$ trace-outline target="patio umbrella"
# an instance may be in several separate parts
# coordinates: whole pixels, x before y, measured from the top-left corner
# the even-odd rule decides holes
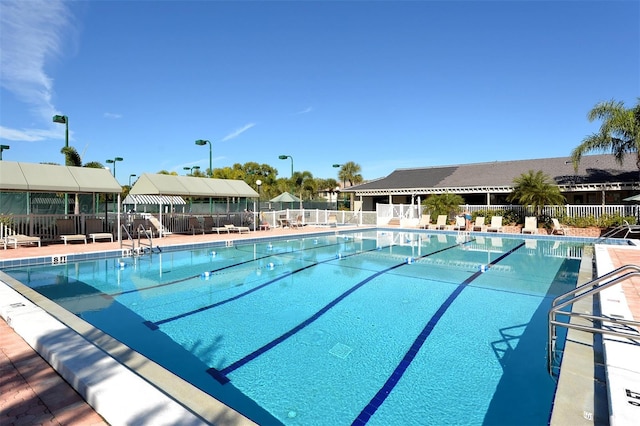
[[[640,194],[639,194],[623,199],[623,201],[640,201]]]

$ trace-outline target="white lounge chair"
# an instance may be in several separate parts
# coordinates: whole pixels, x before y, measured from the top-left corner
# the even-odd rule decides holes
[[[626,239],[630,235],[636,234],[640,234],[640,225],[632,225],[626,220],[624,220],[624,224],[626,227],[626,232],[624,238]]]
[[[472,227],[472,231],[480,231],[480,232],[484,231],[485,227],[485,217],[483,216],[477,216],[475,222]]]
[[[466,230],[466,220],[464,216],[456,216],[456,222],[453,228],[453,230],[461,231]]]
[[[81,241],[87,244],[87,239],[86,235],[82,234],[77,234],[75,227],[75,219],[57,219],[56,222],[57,231],[61,239],[65,245],[72,241]]]
[[[558,219],[556,218],[552,218],[553,227],[552,232],[552,234],[563,235],[567,235],[568,228],[560,223]]]
[[[538,229],[537,228],[537,219],[535,216],[525,217],[525,222],[524,226],[521,231],[524,234],[537,234]]]
[[[23,235],[24,234],[11,234],[13,235],[8,235],[2,239],[3,244],[6,251],[8,245],[12,245],[16,250],[19,245],[29,245],[36,244],[41,248],[41,240],[39,237]]]
[[[229,233],[234,232],[236,232],[240,234],[244,232],[244,233],[248,233],[250,232],[250,228],[249,227],[241,226],[236,226],[232,224],[226,224],[228,225],[223,225],[228,229]]]
[[[422,215],[418,224],[418,228],[424,229],[428,229],[428,228],[430,224],[430,215],[428,214],[424,214],[426,215]]]
[[[113,243],[113,234],[109,232],[103,232],[104,229],[102,219],[86,219],[85,226],[86,232],[94,244],[98,240],[104,240],[108,239]]]
[[[491,224],[490,225],[487,229],[488,232],[502,232],[502,223],[503,217],[501,216],[493,216],[491,220]]]
[[[436,224],[429,225],[428,229],[444,230],[446,228],[447,216],[448,215],[438,215],[437,219]]]

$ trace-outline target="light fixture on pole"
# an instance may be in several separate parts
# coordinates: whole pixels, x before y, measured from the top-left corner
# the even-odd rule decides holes
[[[342,187],[343,193],[345,188],[346,184],[346,180],[344,178],[344,173],[343,175],[343,183]],[[332,167],[337,168],[344,166],[341,164],[333,164]],[[345,192],[344,203],[345,209],[347,205],[346,200],[346,194]],[[337,203],[336,204],[337,206]]]
[[[183,170],[188,170],[191,172],[188,174],[193,175],[193,170],[199,170],[200,168],[200,166],[195,166],[191,167],[183,167]]]
[[[111,164],[113,164],[113,175],[116,179],[117,181],[116,174],[116,163],[119,161],[123,161],[123,158],[121,157],[116,157],[113,159],[108,159],[107,158],[106,163]]]
[[[208,173],[209,177],[213,177],[212,160],[212,145],[210,141],[208,140],[204,140],[200,139],[195,141],[195,144],[201,146],[205,146],[203,145],[209,144],[209,171]]]
[[[262,223],[260,213],[261,190],[262,181],[259,179],[255,182],[258,188],[259,197],[258,198],[257,218],[258,224],[258,229],[261,229]]]
[[[288,157],[291,161],[291,178],[293,178],[293,172],[294,168],[293,163],[293,157],[289,155],[279,155],[279,157],[278,158],[282,160],[286,160]]]
[[[129,177],[129,187],[131,187],[131,179],[132,177],[136,177],[138,175],[134,174],[130,174]]]
[[[53,122],[61,124],[65,124],[65,148],[68,148],[69,144],[69,121],[68,116],[64,115],[54,115],[52,119]],[[64,193],[64,204],[65,214],[68,214],[68,193]],[[66,153],[65,155],[65,165],[66,163]]]
[[[0,161],[2,161],[2,152],[5,150],[9,150],[10,148],[10,146],[8,145],[0,145]]]
[[[212,145],[210,141],[208,140],[204,140],[200,139],[195,141],[195,144],[201,146],[205,146],[203,145],[209,144],[209,174],[208,172],[209,177],[213,177],[212,160]],[[211,214],[213,210],[212,203],[212,197],[209,197],[210,212]]]

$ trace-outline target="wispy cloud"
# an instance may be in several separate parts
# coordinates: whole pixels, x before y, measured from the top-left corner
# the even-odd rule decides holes
[[[54,129],[50,130],[34,129],[13,129],[1,126],[0,127],[0,139],[15,141],[32,142],[53,138],[58,136],[59,132]]]
[[[310,113],[314,109],[310,106],[305,109],[294,113],[293,115],[298,115]]]
[[[221,140],[222,142],[230,140],[235,138],[246,131],[255,126],[255,123],[250,123],[234,131],[223,138]]]
[[[117,113],[112,113],[106,112],[102,115],[106,118],[109,119],[118,119],[122,118],[122,115]]]
[[[33,115],[51,124],[51,117],[58,112],[52,102],[54,87],[53,81],[45,71],[46,60],[60,56],[66,41],[63,36],[72,29],[71,24],[72,16],[66,3],[59,0],[10,1],[4,0],[0,2],[0,25],[3,29],[0,39],[0,67],[3,71],[0,75],[0,87],[13,94],[18,101],[27,104]],[[32,129],[15,129],[1,128],[0,137],[15,140],[39,140],[59,134],[59,126],[50,125],[52,132]]]

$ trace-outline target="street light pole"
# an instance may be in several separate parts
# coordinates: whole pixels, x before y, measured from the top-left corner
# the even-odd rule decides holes
[[[291,179],[293,176],[294,167],[293,164],[293,157],[289,155],[280,155],[278,158],[282,160],[286,160],[288,157],[291,161]]]
[[[259,179],[255,181],[258,188],[258,193],[259,193],[257,214],[258,230],[261,230],[262,223],[261,222],[260,209],[261,193],[261,189],[262,181]]]
[[[116,174],[116,163],[119,161],[123,161],[123,158],[121,157],[116,157],[113,159],[108,159],[107,158],[106,163],[111,164],[113,164],[113,175],[116,179],[117,181]]]
[[[343,184],[342,188],[343,194],[346,184],[346,180],[344,177],[344,173],[343,175]],[[337,168],[344,166],[341,164],[333,164],[332,167]],[[344,202],[344,206],[346,209],[346,194],[345,192]]]
[[[129,186],[131,189],[131,179],[132,177],[136,177],[138,175],[134,174],[130,174],[129,177]]]
[[[0,161],[2,161],[2,152],[5,150],[11,149],[9,145],[0,145]]]
[[[65,124],[65,148],[68,148],[69,144],[69,121],[68,116],[64,115],[53,115],[52,121],[56,123]],[[64,196],[65,208],[64,206],[65,215],[68,214],[68,193],[65,193]],[[66,153],[65,155],[65,166],[66,164]]]
[[[188,174],[193,175],[193,170],[199,170],[200,168],[200,166],[195,166],[191,167],[183,167],[183,170],[188,170],[191,172]]]
[[[208,140],[204,140],[200,139],[195,141],[195,144],[201,146],[205,146],[203,145],[209,144],[209,177],[213,178],[212,159],[212,143]],[[209,197],[210,211],[211,214],[212,212],[212,197]]]

